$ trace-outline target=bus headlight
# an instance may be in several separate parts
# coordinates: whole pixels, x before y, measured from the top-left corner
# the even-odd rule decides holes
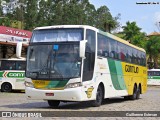
[[[65,86],[65,88],[73,88],[82,86],[82,83],[78,82],[79,83],[71,83]]]
[[[29,82],[25,81],[24,83],[26,87],[34,87],[34,86],[32,82]]]

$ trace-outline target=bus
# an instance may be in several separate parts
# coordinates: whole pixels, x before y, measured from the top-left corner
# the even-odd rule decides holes
[[[148,80],[147,84],[150,85],[160,85],[160,69],[149,69],[148,72]]]
[[[0,86],[1,92],[11,92],[13,90],[24,90],[25,88],[24,81],[25,69],[26,59],[22,58],[21,59],[17,58],[12,58],[8,59],[0,59]]]
[[[86,25],[60,25],[56,26],[52,26],[38,27],[34,29],[29,45],[27,55],[26,76],[25,83],[26,89],[25,87],[26,98],[34,100],[44,100],[48,102],[49,106],[54,108],[59,106],[60,102],[73,101],[88,101],[92,106],[99,107],[102,103],[103,99],[122,96],[126,99],[133,99],[131,100],[139,99],[140,95],[146,92],[147,88],[147,76],[146,57],[146,53],[144,49],[135,46],[126,41],[111,34],[100,30],[94,27]]]

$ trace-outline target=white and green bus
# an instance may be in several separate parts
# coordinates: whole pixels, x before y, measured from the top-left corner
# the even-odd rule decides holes
[[[160,85],[160,69],[149,69],[148,72],[148,80],[147,84],[150,85]]]
[[[12,58],[10,59],[0,59],[0,88],[2,92],[11,92],[13,90],[23,90],[25,89],[24,82],[25,68],[26,64],[26,60],[23,58],[19,59],[21,58]]]
[[[106,32],[101,31],[93,27],[84,25],[60,25],[58,26],[53,26],[39,27],[34,29],[30,43],[28,49],[27,56],[26,77],[25,84],[26,88],[25,89],[27,98],[32,99],[47,100],[50,107],[59,107],[60,102],[67,101],[89,101],[94,106],[100,106],[103,99],[107,98],[118,97],[120,96],[131,99],[138,99],[140,95],[146,92],[147,88],[147,78],[146,55],[145,50],[141,48],[135,46],[131,44],[126,41]]]

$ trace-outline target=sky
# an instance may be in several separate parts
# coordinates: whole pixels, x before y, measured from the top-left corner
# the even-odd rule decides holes
[[[160,24],[159,25],[160,19],[160,0],[89,0],[90,3],[94,5],[96,9],[104,5],[108,7],[113,17],[117,16],[119,12],[121,15],[120,20],[117,20],[122,24],[120,25],[125,26],[127,21],[133,22],[134,21],[138,24],[136,25],[142,29],[141,31],[146,33],[149,34],[152,32],[157,31],[155,32],[160,32],[160,31],[158,28],[155,24],[158,23],[159,26]],[[155,3],[159,2],[159,4],[135,4],[138,3],[143,3],[155,2]]]

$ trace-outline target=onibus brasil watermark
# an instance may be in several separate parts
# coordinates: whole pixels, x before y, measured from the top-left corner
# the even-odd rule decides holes
[[[77,111],[71,110],[73,111],[0,111],[1,112],[0,117],[11,118],[23,118],[27,117],[32,118],[32,117],[36,118],[43,117],[160,117],[160,111]]]
[[[43,117],[42,116],[41,112],[18,112],[14,111],[16,112],[12,112],[6,111],[8,112],[2,112],[2,117],[3,117],[7,118],[5,117],[10,118],[18,118],[31,117],[37,117],[35,118],[39,117]]]

